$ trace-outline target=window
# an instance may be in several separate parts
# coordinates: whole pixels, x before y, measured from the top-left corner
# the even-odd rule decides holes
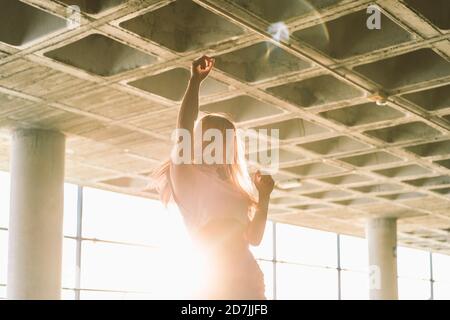
[[[450,300],[450,283],[442,282],[436,282],[434,283],[433,292],[434,293],[433,295],[435,300]]]
[[[83,241],[82,248],[81,281],[81,289],[93,289],[107,291],[125,291],[149,294],[158,299],[171,298],[185,298],[189,296],[201,276],[199,272],[199,259],[192,255],[188,256],[189,252],[180,256],[180,252],[168,252],[159,248],[90,241]]]
[[[338,297],[337,270],[291,264],[283,263],[277,263],[277,275],[276,279],[277,283],[277,299],[337,299]]]
[[[0,285],[6,285],[7,281],[7,274],[8,254],[8,232],[3,230],[0,230]]]
[[[62,299],[122,299],[189,299],[202,277],[199,254],[191,242],[181,216],[175,206],[164,207],[159,201],[90,188],[82,188],[83,201],[81,221],[78,221],[78,185],[64,184],[64,239],[63,246]],[[250,248],[264,274],[266,297],[272,299],[338,299],[340,293],[341,299],[369,299],[369,294],[367,241],[362,238],[340,235],[339,250],[336,234],[307,228],[268,221],[260,246]],[[399,299],[430,299],[431,293],[430,252],[400,247],[398,251]],[[9,200],[9,174],[0,171],[0,299],[6,297]],[[450,299],[450,255],[432,254],[433,270],[433,299]],[[81,222],[82,228],[81,238],[77,234],[77,227]],[[81,250],[81,260],[77,262],[77,250]],[[81,262],[81,270],[76,266]],[[81,279],[76,278],[79,271]]]
[[[304,228],[292,225],[277,223],[277,259],[281,261],[291,262],[295,262],[307,265],[313,265],[335,267],[337,266],[337,253],[336,234],[322,231]]]
[[[62,271],[62,288],[76,288],[76,276],[77,272],[76,257],[76,240],[67,238],[64,238],[63,243],[63,248]]]
[[[10,192],[10,186],[9,173],[4,172],[0,170],[0,228],[8,228],[9,220],[9,212]]]
[[[341,298],[345,300],[365,300],[369,299],[369,280],[367,272],[349,271],[341,271]]]
[[[258,246],[250,246],[250,248],[255,258],[263,259],[268,260],[272,260],[273,258],[273,224],[271,221],[267,221],[265,229],[263,238],[260,245]]]
[[[159,250],[151,248],[132,246],[90,241],[83,241],[82,250],[81,288],[86,289],[96,289],[118,291],[139,291],[164,289],[164,282],[160,273],[166,273]]]
[[[430,279],[430,262],[429,264],[430,257],[428,252],[420,250],[403,247],[398,246],[397,251],[398,277],[407,277],[417,279]]]
[[[75,290],[63,289],[61,292],[61,299],[64,300],[75,300]]]
[[[83,237],[143,244],[160,245],[171,241],[170,237],[175,235],[170,232],[173,228],[174,214],[173,210],[166,209],[160,202],[143,198],[121,194],[90,188],[84,188],[83,201]]]
[[[432,258],[433,273],[433,277],[435,281],[433,285],[433,295],[434,299],[439,300],[450,300],[450,256],[448,255],[433,253]]]
[[[397,250],[398,287],[399,299],[418,300],[431,299],[431,283],[430,256],[429,252],[399,246]]]
[[[398,287],[399,299],[404,300],[423,300],[430,299],[431,295],[431,289],[430,291],[431,283],[429,280],[425,280],[410,278],[406,278],[398,277]]]
[[[85,300],[139,300],[154,299],[158,299],[158,297],[150,294],[146,294],[129,292],[116,292],[112,291],[90,290],[81,290],[80,295],[80,299]]]
[[[341,235],[340,238],[340,260],[341,268],[346,270],[361,271],[367,271],[368,261],[368,247],[366,239],[351,236]]]
[[[77,216],[78,190],[78,186],[71,184],[66,183],[64,186],[64,218],[63,231],[64,235],[74,237],[77,233]]]
[[[433,254],[432,258],[433,264],[433,278],[437,281],[450,283],[450,257],[449,255],[437,254]]]

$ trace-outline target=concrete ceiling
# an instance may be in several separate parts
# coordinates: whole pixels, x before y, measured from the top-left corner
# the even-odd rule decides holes
[[[348,234],[363,235],[365,218],[381,216],[399,217],[399,242],[404,245],[450,253],[450,24],[450,1],[384,0],[377,1],[355,0],[274,1],[270,0],[177,0],[59,0],[2,0],[0,14],[0,168],[8,170],[10,131],[17,127],[35,127],[59,130],[67,134],[67,181],[149,197],[156,197],[148,187],[150,171],[169,155],[171,131],[174,127],[178,106],[188,79],[188,68],[193,58],[205,53],[217,57],[217,67],[201,89],[201,110],[218,110],[230,113],[241,127],[280,128],[282,171],[276,176],[277,182],[299,178],[303,185],[288,189],[275,189],[269,214],[272,220]],[[381,31],[366,28],[367,6],[374,3],[382,9]],[[80,27],[71,29],[66,26],[67,5],[79,5],[82,10]],[[274,44],[269,30],[271,25],[281,21],[289,28],[290,38]],[[387,105],[376,105],[370,97],[380,90],[389,96]]]

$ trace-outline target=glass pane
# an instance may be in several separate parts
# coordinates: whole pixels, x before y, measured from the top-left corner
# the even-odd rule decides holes
[[[0,230],[0,284],[6,284],[7,278],[7,274],[8,254],[8,232],[3,230]]]
[[[61,299],[64,300],[75,300],[75,291],[73,290],[63,289],[61,293]]]
[[[429,252],[424,251],[410,248],[402,247],[397,247],[397,254],[398,276],[401,277],[409,277],[419,279],[430,279],[430,263]]]
[[[267,299],[273,299],[273,262],[263,261],[259,260],[257,261],[264,275],[265,293]]]
[[[369,299],[369,288],[368,284],[369,284],[368,274],[364,272],[342,271],[341,274],[341,298],[344,300],[365,300]]]
[[[126,290],[151,289],[158,285],[158,280],[159,276],[156,272],[161,260],[161,256],[157,250],[138,247],[97,242],[87,241],[82,241],[82,260],[81,287],[91,289],[116,290]]]
[[[193,293],[195,286],[201,278],[199,260],[195,252],[187,247],[170,250],[164,250],[144,247],[88,241],[82,241],[82,259],[81,288],[86,289],[99,289],[115,291],[128,291],[149,292],[160,298],[185,298]]]
[[[186,236],[186,232],[179,232],[182,221],[175,207],[165,208],[159,201],[89,188],[85,188],[83,198],[83,237],[128,242],[159,245],[165,242],[179,241]],[[179,227],[174,225],[179,223]]]
[[[433,253],[432,259],[433,263],[433,278],[437,281],[439,281],[450,282],[450,257],[449,255],[439,254]]]
[[[279,223],[277,223],[276,237],[277,236],[276,242],[277,250],[276,248],[277,260],[289,262],[296,262],[309,265],[328,266],[336,267],[337,263],[337,245],[336,234],[322,231],[304,228],[296,226]]]
[[[76,185],[64,183],[64,220],[63,231],[64,235],[69,236],[76,236],[77,230],[77,194],[78,190]]]
[[[145,293],[131,293],[123,292],[103,291],[99,291],[81,290],[80,293],[80,299],[83,300],[145,300],[158,299],[154,295]]]
[[[72,239],[64,238],[63,243],[63,251],[62,274],[62,286],[66,288],[75,288],[76,284],[76,269],[77,271],[76,262],[76,240]]]
[[[430,299],[431,295],[431,285],[430,281],[415,279],[398,277],[398,285],[399,299],[404,300],[425,300]]]
[[[261,244],[258,246],[250,246],[250,249],[254,256],[258,259],[263,259],[272,260],[273,258],[273,224],[271,221],[267,221],[265,229],[263,238]]]
[[[340,235],[340,259],[342,269],[358,271],[367,271],[368,261],[368,247],[366,239],[350,236]]]
[[[0,299],[6,299],[7,295],[6,288],[6,286],[1,286],[0,284]]]
[[[337,299],[338,297],[337,270],[313,267],[309,267],[298,265],[283,263],[278,263],[276,276],[277,278],[277,299]]]
[[[9,173],[1,171],[0,172],[0,227],[4,228],[8,228],[9,220],[9,213],[10,193],[10,177]]]
[[[434,299],[437,300],[450,300],[450,283],[442,282],[435,282],[434,285],[433,289]]]

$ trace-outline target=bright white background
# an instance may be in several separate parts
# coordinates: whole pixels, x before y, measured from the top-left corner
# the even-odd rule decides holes
[[[77,214],[78,186],[65,184],[63,268],[63,299],[179,299],[188,297],[196,282],[201,280],[195,248],[191,244],[176,207],[165,208],[157,201],[83,187],[82,234],[77,236]],[[277,223],[268,222],[262,245],[251,248],[265,276],[266,294],[269,299],[368,299],[367,256],[367,247],[365,239],[353,237]],[[401,299],[430,299],[432,290],[434,299],[450,299],[450,256],[407,248],[398,247],[399,295]],[[0,298],[6,298],[6,287],[9,198],[9,173],[0,172]],[[77,267],[76,251],[81,251],[80,268]],[[76,275],[80,272],[79,283]],[[338,251],[338,236],[340,245]]]

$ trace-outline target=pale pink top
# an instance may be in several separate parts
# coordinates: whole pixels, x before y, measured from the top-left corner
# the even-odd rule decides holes
[[[176,202],[182,214],[187,227],[191,233],[198,230],[213,219],[222,218],[228,218],[235,219],[246,226],[249,221],[249,201],[228,181],[222,180],[215,166],[186,164],[176,165],[172,163],[170,169],[171,184],[175,202]]]

